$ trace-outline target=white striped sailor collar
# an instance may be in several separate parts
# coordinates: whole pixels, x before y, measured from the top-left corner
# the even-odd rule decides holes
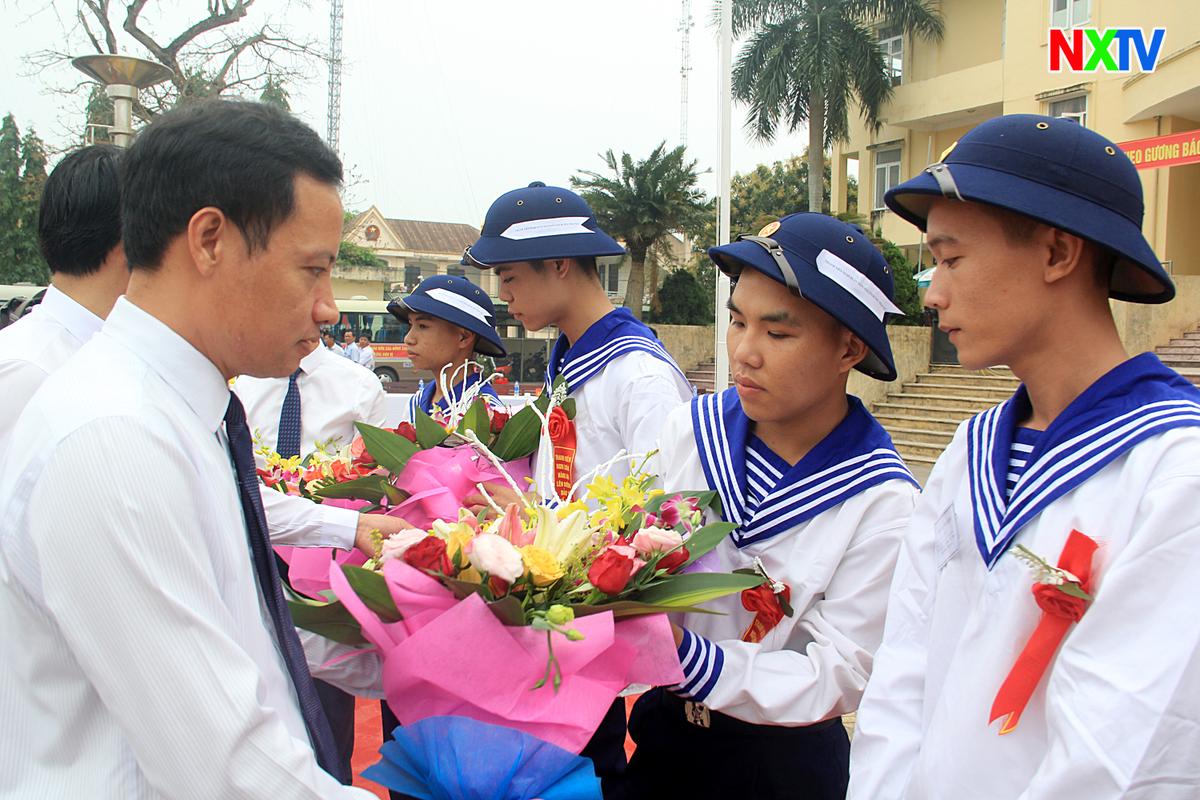
[[[784,533],[864,491],[885,481],[900,479],[918,485],[893,446],[889,436],[855,396],[847,396],[849,408],[846,417],[796,464],[789,467],[769,492],[753,509],[747,501],[747,476],[746,453],[752,433],[751,420],[745,415],[735,387],[718,394],[697,397],[692,403],[693,433],[709,489],[717,491],[721,499],[723,518],[740,526],[731,535],[738,548],[763,541]]]
[[[575,343],[571,344],[564,335],[560,335],[552,350],[546,373],[546,385],[551,386],[560,374],[566,379],[568,392],[576,391],[614,359],[629,352],[639,351],[646,352],[674,368],[683,378],[683,373],[662,344],[649,328],[635,318],[627,308],[621,307],[613,310],[591,325]]]
[[[1017,424],[1029,415],[1031,408],[1025,385],[1020,386],[1012,398],[972,418],[967,424],[968,476],[977,547],[986,566],[991,569],[1022,528],[1050,504],[1083,483],[1136,444],[1171,429],[1186,426],[1200,426],[1200,390],[1168,368],[1151,352],[1130,358],[1100,378],[1068,405],[1038,438],[1024,470],[1008,498],[1005,485],[1010,451]]]

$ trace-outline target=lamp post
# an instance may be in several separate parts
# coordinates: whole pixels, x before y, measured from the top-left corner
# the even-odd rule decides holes
[[[104,86],[107,95],[113,100],[114,112],[114,123],[111,131],[114,143],[121,147],[128,147],[133,138],[132,109],[138,90],[163,82],[172,76],[172,70],[159,63],[130,56],[97,54],[74,58],[71,64]]]

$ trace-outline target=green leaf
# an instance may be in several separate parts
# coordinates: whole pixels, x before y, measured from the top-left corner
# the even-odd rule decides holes
[[[679,568],[681,569],[693,563],[719,545],[737,526],[733,523],[716,522],[703,527],[693,533],[684,543],[689,553],[689,559]]]
[[[402,617],[396,606],[388,588],[384,577],[381,573],[355,566],[342,565],[342,570],[351,588],[367,607],[384,621],[389,623],[401,621]]]
[[[723,613],[700,607],[654,604],[631,600],[620,600],[596,605],[572,605],[576,618],[605,612],[612,611],[615,619],[623,619],[660,613],[692,613],[719,614]]]
[[[682,606],[694,606],[722,596],[736,593],[760,585],[762,581],[761,577],[756,575],[749,576],[725,573],[686,573],[666,576],[653,585],[636,593],[636,595],[625,599],[677,609]]]
[[[528,624],[522,604],[516,597],[510,594],[498,600],[487,600],[487,594],[484,587],[480,584],[437,575],[430,573],[444,584],[451,591],[455,598],[461,600],[473,594],[478,594],[483,598],[491,611],[505,626],[524,626]]]
[[[1075,597],[1089,602],[1093,599],[1091,595],[1085,591],[1077,584],[1069,582],[1065,582],[1056,586],[1058,590],[1069,596]]]
[[[574,420],[576,413],[576,402],[575,398],[567,397],[561,406],[569,419]]]
[[[323,603],[289,599],[288,604],[294,625],[340,643],[354,646],[366,644],[367,640],[362,636],[359,623],[340,602]]]
[[[360,422],[354,424],[362,436],[367,450],[378,464],[394,474],[400,473],[413,455],[421,449],[418,445],[395,433]]]
[[[490,419],[485,401],[478,397],[468,410],[456,428],[456,432],[463,434],[468,430],[472,431],[482,441],[487,443],[490,431]]]
[[[385,475],[369,475],[341,483],[331,481],[311,490],[311,494],[315,497],[323,499],[358,499],[377,503],[387,495],[388,483]]]
[[[511,461],[528,456],[536,451],[540,438],[541,424],[532,406],[526,406],[511,418],[503,427],[492,449],[493,453],[502,461]],[[538,403],[543,398],[538,398]]]
[[[414,422],[418,443],[422,449],[430,449],[443,443],[450,433],[422,409],[417,407]]]

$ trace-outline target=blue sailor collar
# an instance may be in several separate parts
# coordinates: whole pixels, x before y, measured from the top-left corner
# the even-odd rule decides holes
[[[560,374],[566,379],[568,392],[576,391],[614,359],[629,352],[639,351],[646,352],[674,368],[686,382],[686,380],[675,361],[649,328],[635,318],[627,308],[616,308],[591,325],[572,346],[564,335],[560,335],[552,350],[546,373],[546,383],[549,388]]]
[[[696,397],[692,402],[693,433],[708,486],[720,494],[723,518],[740,526],[730,535],[739,548],[777,536],[846,501],[865,490],[886,481],[898,479],[918,485],[893,446],[890,437],[856,397],[848,396],[849,410],[843,421],[794,465],[787,469],[772,490],[752,509],[747,502],[746,452],[753,426],[743,410],[735,387],[721,393]]]
[[[1137,444],[1176,427],[1200,426],[1200,391],[1167,367],[1152,353],[1145,353],[1125,361],[1093,383],[1062,412],[1039,437],[1023,473],[1007,499],[1005,487],[1009,454],[1016,427],[1032,411],[1025,385],[1021,385],[1012,398],[972,418],[967,424],[968,472],[977,546],[985,564],[990,570],[1021,529],[1051,503],[1076,488]]]
[[[426,383],[423,389],[413,395],[410,401],[410,418],[415,419],[415,413],[418,408],[431,416],[435,409],[439,411],[446,411],[448,407],[447,398],[443,396],[435,405],[432,400],[437,385],[435,380]],[[451,388],[451,394],[456,399],[462,397],[467,390],[481,381],[483,376],[479,373],[471,373],[462,382]],[[495,407],[499,406],[501,402],[498,395],[489,383],[481,389],[480,394],[487,404]]]

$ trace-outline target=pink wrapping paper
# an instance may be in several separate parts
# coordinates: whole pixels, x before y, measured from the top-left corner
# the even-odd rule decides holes
[[[405,501],[382,512],[390,516],[399,516],[415,528],[428,529],[435,520],[453,521],[457,519],[463,499],[477,492],[476,484],[482,482],[503,482],[503,477],[486,459],[480,456],[468,444],[456,447],[437,447],[415,453],[395,481],[395,486],[410,495]],[[280,546],[274,549],[288,565],[289,583],[297,592],[321,600],[322,594],[330,589],[329,562],[359,566],[367,562],[367,555],[360,550],[343,551],[330,548],[307,548]],[[506,469],[520,487],[530,474],[528,458],[506,464]],[[357,510],[369,505],[365,500],[329,499],[323,505]]]
[[[385,625],[354,595],[339,567],[330,565],[330,580],[337,596],[362,625],[364,636],[377,646],[383,660],[383,685],[388,701],[402,723],[408,725],[431,716],[458,715],[515,728],[576,753],[585,746],[615,698],[629,684],[670,685],[683,680],[670,626],[664,614],[615,622],[610,612],[577,619],[572,625],[584,634],[584,639],[574,643],[554,633],[554,651],[564,675],[557,691],[549,684],[532,691],[534,685],[545,675],[548,655],[545,633],[526,627],[503,626],[477,594],[458,602],[438,581],[396,559],[385,564],[384,575],[404,621]]]

